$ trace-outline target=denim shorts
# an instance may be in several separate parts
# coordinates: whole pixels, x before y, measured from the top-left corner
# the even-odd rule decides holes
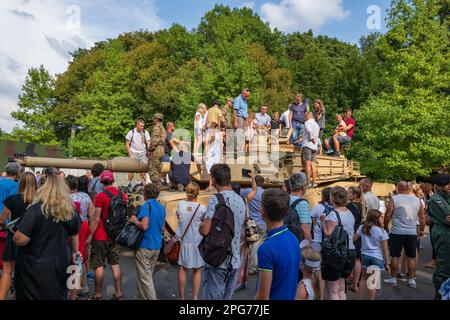
[[[385,265],[384,260],[380,259],[370,256],[363,254],[361,256],[361,260],[362,268],[366,269],[371,266],[377,266],[380,270],[384,270],[385,268],[384,263]]]

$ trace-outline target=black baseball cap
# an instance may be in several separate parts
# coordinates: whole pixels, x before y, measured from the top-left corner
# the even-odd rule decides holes
[[[437,174],[434,178],[434,184],[441,187],[450,184],[450,175],[448,174]]]

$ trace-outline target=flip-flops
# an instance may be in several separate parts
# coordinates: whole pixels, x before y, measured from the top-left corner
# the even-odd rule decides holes
[[[95,294],[91,296],[88,300],[103,300],[103,296],[97,297],[99,296],[95,296]]]

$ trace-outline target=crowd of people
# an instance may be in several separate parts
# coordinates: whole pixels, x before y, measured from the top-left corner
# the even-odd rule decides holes
[[[323,153],[322,140],[325,145],[327,155],[340,156],[341,147],[350,143],[353,137],[356,123],[352,116],[352,109],[346,109],[344,118],[340,113],[336,115],[337,124],[333,136],[324,140],[323,135],[326,123],[326,114],[324,104],[320,99],[314,100],[312,111],[309,104],[303,101],[303,95],[299,93],[280,118],[278,111],[269,116],[269,106],[265,104],[261,105],[259,113],[251,112],[248,105],[248,100],[251,94],[249,89],[245,88],[236,98],[227,98],[224,105],[218,100],[214,100],[209,108],[203,103],[199,104],[194,117],[194,143],[191,154],[190,142],[182,141],[174,137],[175,123],[169,122],[163,127],[163,115],[155,114],[153,118],[153,128],[150,133],[145,128],[144,120],[140,119],[136,121],[136,127],[128,132],[125,138],[126,142],[126,147],[129,157],[149,164],[150,180],[154,183],[166,184],[166,176],[161,174],[161,162],[171,162],[171,170],[175,166],[178,173],[175,178],[169,177],[171,187],[178,190],[183,190],[189,183],[185,177],[188,173],[188,167],[182,165],[189,163],[191,158],[198,163],[200,172],[209,174],[212,166],[223,161],[223,157],[233,158],[236,153],[238,157],[252,152],[252,146],[266,145],[268,138],[275,144],[285,128],[292,128],[291,143],[302,151],[300,153],[305,167],[310,187],[317,187],[316,179],[317,175],[316,156]],[[185,161],[174,161],[175,157],[183,157],[183,152]],[[141,173],[141,183],[145,185],[145,175]],[[130,186],[133,179],[133,174],[128,175]],[[212,181],[209,188],[212,189]]]
[[[199,185],[190,181],[186,187],[186,199],[178,203],[176,213],[179,223],[174,235],[180,242],[178,261],[178,286],[180,299],[224,300],[231,299],[238,285],[240,275],[248,263],[242,253],[242,241],[250,248],[248,273],[258,276],[255,299],[292,300],[343,300],[347,298],[347,287],[358,293],[359,299],[376,299],[377,287],[367,281],[372,274],[385,270],[389,275],[384,283],[394,287],[398,285],[397,280],[406,280],[410,288],[416,288],[417,257],[426,224],[432,226],[433,261],[426,265],[435,268],[433,279],[437,297],[443,294],[438,291],[450,278],[449,234],[450,218],[450,175],[442,174],[436,175],[434,190],[427,185],[404,181],[398,182],[395,194],[389,202],[385,214],[380,209],[380,201],[372,192],[372,182],[367,178],[360,181],[359,186],[323,188],[321,201],[311,209],[305,195],[309,182],[305,173],[295,173],[287,180],[283,189],[264,189],[264,178],[251,173],[252,187],[245,190],[232,183],[230,166],[221,163],[210,166],[211,184],[218,192],[210,198],[207,207],[198,203]],[[0,178],[0,224],[3,228],[4,247],[2,257],[3,271],[0,283],[0,299],[6,299],[13,283],[16,299],[46,299],[63,300],[86,296],[93,300],[102,300],[106,264],[111,267],[115,291],[111,299],[123,299],[120,250],[112,217],[127,210],[127,195],[116,186],[113,173],[96,164],[92,167],[91,176],[64,176],[55,168],[46,168],[39,176],[22,170],[18,163],[7,164],[5,177]],[[166,210],[157,200],[161,190],[158,182],[143,186],[144,204],[127,220],[143,233],[135,251],[136,299],[155,300],[158,296],[153,283],[153,275],[164,241]],[[185,293],[187,273],[192,270],[192,298]],[[94,279],[94,292],[90,292],[87,279]]]

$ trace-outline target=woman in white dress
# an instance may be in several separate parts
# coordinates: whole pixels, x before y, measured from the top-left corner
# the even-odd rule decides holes
[[[204,215],[206,211],[206,207],[198,203],[197,199],[200,188],[195,182],[191,182],[186,186],[187,200],[180,201],[176,212],[179,223],[176,233],[176,237],[181,241],[180,253],[178,263],[179,265],[178,280],[179,295],[181,300],[185,300],[185,289],[187,268],[193,270],[192,284],[193,288],[193,299],[198,301],[198,295],[201,282],[201,274],[204,263],[199,251],[198,246],[202,239],[202,237],[199,232],[199,226],[204,219]]]
[[[207,111],[207,107],[204,103],[200,103],[196,112],[194,122],[194,148],[193,152],[196,156],[202,144],[203,140],[204,119],[206,118],[205,116]]]
[[[205,160],[206,170],[208,175],[210,174],[210,170],[213,165],[222,162],[223,142],[221,133],[216,122],[211,122],[211,123],[206,135],[205,152],[206,155]],[[210,175],[209,182],[209,191],[212,187],[212,181]]]

